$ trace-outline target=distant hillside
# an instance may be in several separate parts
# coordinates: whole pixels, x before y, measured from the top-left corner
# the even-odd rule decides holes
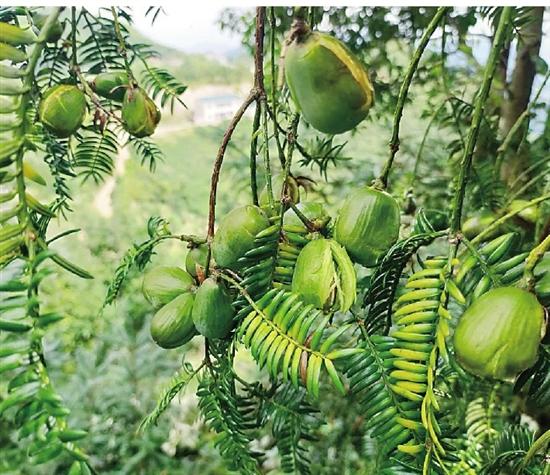
[[[134,30],[132,34],[132,41],[150,43],[161,56],[150,63],[156,66],[163,67],[167,69],[185,84],[192,85],[217,84],[232,85],[250,81],[252,72],[252,60],[244,50],[232,53],[230,58],[216,57],[209,55],[184,53],[175,49],[160,45]]]

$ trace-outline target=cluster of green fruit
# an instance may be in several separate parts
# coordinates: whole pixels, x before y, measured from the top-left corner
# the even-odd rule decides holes
[[[121,118],[124,129],[134,137],[145,137],[153,134],[161,118],[160,112],[154,102],[141,87],[130,83],[128,75],[125,71],[112,71],[98,74],[90,84],[94,92],[100,96],[116,102],[122,102],[121,109]],[[43,96],[39,110],[39,117],[44,126],[58,137],[67,137],[75,133],[81,126],[86,115],[87,105],[85,93],[78,86],[71,84],[58,84],[47,90]]]

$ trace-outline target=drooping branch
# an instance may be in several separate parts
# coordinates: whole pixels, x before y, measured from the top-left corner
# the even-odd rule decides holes
[[[442,18],[449,8],[447,7],[439,7],[435,14],[422,36],[419,44],[411,60],[399,92],[396,109],[394,114],[392,134],[389,145],[390,153],[388,160],[386,162],[379,178],[375,181],[374,186],[383,189],[387,188],[388,178],[395,156],[399,149],[400,144],[399,137],[400,124],[404,108],[410,85],[424,51],[431,37],[438,26]]]
[[[500,54],[502,48],[507,34],[512,12],[511,7],[504,7],[502,11],[498,27],[493,42],[485,70],[483,80],[475,101],[475,105],[473,113],[471,125],[466,139],[466,143],[458,175],[456,190],[452,204],[452,209],[450,231],[453,237],[460,229],[463,205],[467,182],[470,172],[472,162],[473,154],[476,144],[485,107]]]
[[[263,67],[263,42],[265,19],[265,7],[258,7],[256,10],[256,38],[254,64],[255,64],[254,79],[254,85],[246,98],[231,120],[225,132],[223,137],[215,159],[211,179],[207,235],[207,241],[209,248],[208,257],[207,261],[210,262],[211,255],[210,248],[214,233],[216,200],[220,173],[227,147],[238,124],[246,111],[251,104],[256,101],[260,101],[265,95]],[[206,267],[208,271],[208,264]]]

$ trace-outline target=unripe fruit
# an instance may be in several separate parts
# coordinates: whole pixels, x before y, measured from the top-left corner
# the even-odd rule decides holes
[[[374,92],[364,64],[337,39],[324,33],[312,32],[294,40],[287,49],[285,57],[285,76],[293,99],[305,118],[315,129],[328,134],[339,134],[350,130],[356,126],[366,117],[374,99]]]
[[[46,38],[47,43],[54,43],[61,39],[64,29],[64,24],[58,20],[56,20],[50,29]],[[42,30],[46,20],[48,17],[45,15],[36,14],[32,16],[34,17],[34,24],[39,28],[37,29]]]
[[[176,348],[190,341],[196,334],[196,330],[193,323],[192,316],[192,311],[194,300],[193,294],[187,292],[178,296],[158,310],[151,320],[150,332],[153,339],[160,347],[167,349]]]
[[[99,73],[90,84],[93,90],[99,95],[105,98],[117,101],[123,101],[127,89],[129,84],[129,80],[126,71],[115,71],[111,72]]]
[[[59,84],[49,89],[44,95],[39,107],[39,117],[44,126],[57,136],[62,138],[70,136],[78,130],[82,124],[86,113],[86,101],[84,93],[74,85]]]
[[[230,297],[223,284],[212,278],[209,278],[204,280],[196,293],[192,314],[194,325],[198,332],[207,338],[214,339],[226,337],[230,332],[233,326],[233,320],[235,313]]]
[[[483,231],[495,221],[497,217],[492,211],[484,210],[479,214],[468,219],[462,224],[462,232],[467,239],[472,239],[474,238]],[[489,240],[501,234],[501,230],[497,228],[486,236],[485,240]]]
[[[321,229],[329,222],[331,218],[322,203],[314,202],[301,202],[295,206],[317,229]],[[284,225],[307,227],[305,225],[292,208],[291,208],[285,212],[284,219]]]
[[[353,260],[367,267],[375,266],[380,259],[398,239],[400,223],[400,211],[396,200],[386,192],[368,187],[363,187],[354,191],[347,197],[337,215],[334,231],[334,236],[337,241],[344,246]]]
[[[142,287],[142,291],[145,297],[155,308],[168,303],[181,294],[190,290],[194,284],[193,278],[181,268],[173,266],[158,266],[147,272],[144,277]]]
[[[187,255],[185,264],[187,272],[191,275],[196,278],[198,274],[197,275],[197,270],[204,272],[207,262],[208,247],[205,243],[200,245],[189,250]]]
[[[300,294],[305,303],[311,303],[322,310],[338,309],[343,312],[348,311],[356,298],[356,276],[353,265],[346,252],[335,240],[321,238],[309,242],[301,251],[296,262],[292,283],[292,291]]]
[[[124,129],[132,135],[139,138],[149,136],[153,134],[160,120],[161,115],[159,110],[152,99],[140,88],[127,88],[125,92],[121,112]]]
[[[509,206],[507,211],[511,212],[523,208],[517,215],[524,220],[532,224],[536,223],[539,215],[538,207],[536,205],[527,207],[524,207],[528,204],[528,200],[513,200]]]
[[[285,194],[290,197],[293,203],[298,203],[300,200],[300,195],[298,183],[294,177],[288,176],[286,181]],[[280,205],[281,194],[283,187],[283,175],[281,174],[272,178],[272,187],[274,202],[276,206]],[[269,198],[268,189],[266,183],[259,197],[259,205],[262,207],[269,207]]]
[[[215,235],[212,244],[212,253],[217,264],[221,267],[230,268],[236,271],[239,267],[238,260],[248,251],[253,248],[255,236],[261,231],[269,226],[269,221],[266,215],[258,206],[248,205],[239,208],[235,208],[222,218]]]
[[[497,379],[510,379],[534,364],[537,358],[537,350],[543,334],[544,310],[533,294],[515,287],[501,287],[490,290],[473,303],[464,313],[458,323],[454,336],[454,347],[457,359],[463,368],[475,375]]]

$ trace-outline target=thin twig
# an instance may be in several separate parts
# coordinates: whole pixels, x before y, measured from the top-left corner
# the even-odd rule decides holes
[[[405,103],[410,85],[424,51],[432,35],[436,29],[441,19],[449,8],[447,7],[439,7],[427,28],[424,32],[417,48],[408,67],[406,74],[400,89],[394,117],[392,134],[389,145],[390,151],[390,156],[385,164],[380,176],[373,185],[384,190],[387,186],[389,174],[396,154],[399,149],[399,129]]]
[[[511,7],[504,7],[502,11],[501,16],[485,70],[481,87],[476,98],[472,121],[468,134],[458,177],[456,190],[452,205],[452,210],[450,231],[452,237],[460,230],[464,198],[467,182],[469,177],[473,154],[477,140],[484,110],[491,86],[499,55],[505,40],[508,30],[512,10]]]
[[[548,235],[543,241],[532,250],[526,259],[524,273],[521,285],[525,287],[528,291],[532,292],[534,289],[536,281],[534,274],[534,269],[539,261],[541,260],[547,250],[548,251],[550,248],[550,235]]]
[[[118,19],[118,14],[115,7],[111,7],[111,11],[113,16],[115,31],[119,44],[119,49],[125,65],[125,69],[127,73],[129,81],[132,86],[137,86],[137,83],[133,75],[128,58],[128,56],[125,41],[121,30],[120,23]]]

